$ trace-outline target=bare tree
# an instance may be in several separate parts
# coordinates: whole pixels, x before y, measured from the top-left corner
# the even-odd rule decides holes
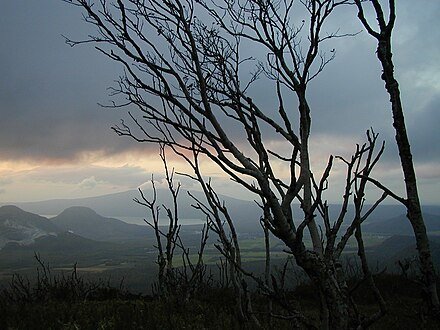
[[[235,182],[255,195],[262,209],[262,220],[268,230],[285,244],[287,252],[295,257],[296,262],[308,274],[321,296],[321,322],[323,328],[344,329],[364,323],[351,302],[340,260],[341,255],[349,239],[357,232],[361,242],[360,225],[386,197],[386,192],[369,207],[365,207],[365,190],[370,174],[383,152],[384,145],[376,151],[377,134],[369,131],[367,143],[358,147],[351,159],[339,158],[347,167],[346,182],[341,210],[333,221],[324,197],[334,160],[333,156],[323,165],[321,178],[314,177],[310,164],[309,143],[311,124],[311,111],[307,98],[307,86],[335,56],[321,51],[320,47],[323,42],[343,35],[322,33],[325,21],[337,7],[349,3],[343,0],[300,1],[299,5],[309,18],[299,23],[292,21],[296,1],[228,1],[182,1],[126,0],[107,1],[69,0],[85,10],[84,19],[97,28],[98,34],[84,41],[67,40],[69,44],[94,43],[99,51],[123,66],[125,71],[113,92],[125,96],[128,104],[138,106],[141,116],[130,113],[131,123],[123,122],[113,128],[118,135],[129,136],[139,142],[158,143],[169,147],[191,165],[194,173],[189,175],[199,182],[206,196],[207,204],[197,204],[211,220],[211,228],[219,237],[218,249],[230,263],[230,278],[243,304],[238,305],[241,314],[258,324],[251,307],[246,283],[241,276],[252,277],[264,287],[266,282],[255,277],[242,268],[239,246],[232,219],[225,205],[221,202],[209,180],[205,180],[200,169],[200,159],[211,161]],[[274,104],[269,109],[251,96],[254,83],[259,78],[267,80],[267,92],[274,94]],[[267,54],[259,62],[251,56],[243,58],[242,50],[249,44]],[[302,216],[295,224],[292,209],[294,202],[300,203]],[[352,195],[356,210],[354,218],[347,222],[347,212]],[[271,150],[269,142],[276,139],[283,143],[283,150]],[[276,171],[278,165],[290,170],[287,175]],[[255,68],[250,76],[242,71],[251,66]],[[306,231],[311,238],[312,248],[307,247]],[[362,243],[358,248],[364,252]]]
[[[440,306],[437,292],[435,271],[433,265],[429,243],[418,193],[417,182],[404,116],[399,85],[394,75],[394,65],[392,57],[392,46],[391,39],[396,17],[395,0],[389,0],[389,16],[387,21],[382,6],[378,0],[363,1],[359,0],[355,0],[358,10],[358,18],[369,34],[377,40],[377,47],[376,54],[382,66],[382,71],[381,78],[385,83],[385,87],[390,97],[393,125],[403,173],[406,191],[406,198],[399,197],[395,194],[391,194],[395,199],[403,204],[407,209],[407,216],[412,226],[415,235],[417,248],[419,255],[422,274],[423,274],[425,287],[429,295],[430,304],[437,310]],[[377,30],[367,19],[364,13],[364,2],[368,2],[372,7],[376,16],[378,28]],[[386,191],[390,191],[379,183],[378,186]]]
[[[172,198],[172,206],[158,205],[157,194],[154,178],[151,180],[153,195],[152,199],[147,198],[141,189],[138,189],[142,199],[134,199],[135,202],[146,207],[150,212],[151,220],[144,220],[154,231],[156,242],[158,273],[158,279],[157,290],[159,295],[167,298],[171,295],[181,295],[182,300],[187,301],[190,297],[203,283],[206,267],[203,262],[203,253],[208,239],[209,225],[204,225],[201,234],[201,239],[196,263],[194,264],[190,257],[190,253],[189,249],[185,247],[180,235],[181,225],[179,221],[179,217],[178,198],[180,190],[180,183],[175,187],[174,178],[174,170],[169,170],[164,146],[160,144],[160,156],[164,166],[165,178],[169,192]],[[175,259],[175,251],[177,247],[182,253],[183,267],[174,267],[173,262]],[[168,224],[160,223],[160,212],[163,208],[166,211]]]

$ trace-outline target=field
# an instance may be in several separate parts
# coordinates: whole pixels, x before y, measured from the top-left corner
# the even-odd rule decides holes
[[[154,284],[157,280],[157,271],[155,242],[151,238],[139,241],[111,242],[97,242],[82,249],[67,240],[65,250],[54,250],[52,246],[40,244],[41,249],[36,251],[31,247],[18,247],[0,252],[0,285],[0,323],[12,329],[161,329],[165,328],[218,329],[254,329],[252,323],[245,323],[238,317],[235,306],[233,289],[221,281],[219,262],[221,256],[215,247],[216,240],[211,237],[205,250],[204,259],[207,269],[203,284],[196,290],[187,302],[180,293],[162,298],[157,297]],[[375,279],[388,305],[388,313],[371,329],[436,328],[436,322],[427,312],[427,308],[420,298],[420,289],[417,283],[400,275],[381,273]],[[286,303],[303,315],[302,321],[294,325],[299,329],[314,329],[319,322],[319,300],[316,290],[308,282],[305,276],[294,264],[280,242],[271,238],[271,261],[273,278],[279,281],[284,263],[289,259],[283,296]],[[362,284],[358,286],[358,269],[352,255],[356,253],[356,244],[352,239],[348,244],[346,253],[348,284],[354,288],[353,297],[362,313],[372,314],[377,310],[377,306],[370,292]],[[263,276],[265,256],[263,236],[247,234],[240,237],[240,245],[243,267],[255,276]],[[266,328],[289,329],[296,323],[288,318],[268,319],[267,314],[268,296],[261,295],[255,284],[249,279],[249,287],[251,291],[254,311]],[[185,231],[184,242],[190,250],[190,259],[196,260],[200,238],[197,231]],[[365,233],[364,240],[368,250],[375,251],[389,237]],[[181,250],[176,249],[174,267],[183,267]],[[274,311],[282,316],[289,312],[273,301]]]
[[[47,248],[36,250],[32,248],[23,248],[0,252],[0,286],[5,287],[15,273],[26,276],[31,279],[35,278],[38,265],[35,259],[35,254],[39,255],[42,261],[49,265],[54,273],[70,274],[75,264],[78,273],[89,279],[100,280],[116,283],[123,281],[127,288],[136,292],[151,292],[151,286],[156,279],[157,267],[156,263],[157,253],[154,247],[155,243],[152,238],[139,241],[115,242],[101,242],[91,250],[86,248],[82,250],[70,245],[68,250],[55,250]],[[265,255],[264,246],[264,237],[246,235],[240,239],[241,254],[244,265],[257,274],[263,274]],[[211,238],[204,252],[204,262],[208,267],[213,276],[217,276],[220,254],[214,246],[215,240]],[[283,251],[283,244],[272,237],[271,241],[271,261],[273,266],[280,268],[290,254]],[[199,235],[194,232],[185,234],[184,240],[187,248],[189,248],[191,260],[195,262],[198,256]],[[386,236],[366,235],[364,239],[367,248],[372,248],[385,240]],[[174,267],[184,266],[181,251],[176,249],[174,260]],[[355,253],[355,242],[349,241],[346,254]]]

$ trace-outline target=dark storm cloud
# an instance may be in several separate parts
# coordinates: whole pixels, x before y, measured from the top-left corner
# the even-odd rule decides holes
[[[106,103],[109,99],[107,89],[119,75],[119,67],[90,47],[70,47],[65,44],[62,34],[68,35],[74,38],[83,38],[89,33],[87,24],[82,21],[80,13],[77,9],[60,1],[7,2],[3,4],[0,23],[0,39],[2,43],[0,50],[0,150],[1,159],[9,158],[13,159],[28,158],[54,160],[69,160],[84,152],[98,151],[112,153],[138,147],[128,139],[118,138],[109,128],[124,116],[125,111],[111,111],[100,108],[97,103]]]
[[[384,82],[379,78],[382,71],[375,52],[377,43],[364,31],[355,37],[335,40],[331,40],[331,47],[336,48],[336,58],[311,86],[310,97],[314,112],[312,132],[343,136],[355,140],[362,141],[364,131],[372,126],[381,138],[386,141],[386,150],[382,161],[393,161],[399,159],[395,141],[389,97],[384,88]],[[438,29],[438,12],[440,12],[440,2],[424,0],[417,5],[407,2],[397,2],[397,21],[393,36],[393,52],[395,64],[395,72],[400,85],[408,130],[414,156],[416,162],[439,161],[440,149],[435,141],[439,141],[440,135],[438,129],[440,99],[438,95],[440,87],[440,49],[437,44],[440,39],[440,29]],[[360,27],[351,24],[352,32]],[[336,18],[336,24],[341,21]],[[370,22],[375,22],[373,16]]]
[[[334,17],[328,30],[332,31],[336,30],[342,21],[348,22],[340,28],[346,33],[361,31],[357,36],[331,40],[322,48],[336,50],[336,57],[325,69],[316,80],[311,83],[309,89],[309,95],[314,111],[319,112],[313,118],[314,129],[318,132],[340,132],[344,131],[350,134],[364,131],[371,126],[388,138],[393,136],[392,120],[390,109],[389,97],[384,88],[384,83],[380,77],[382,70],[376,55],[376,41],[364,31],[357,20],[349,20],[355,12],[348,10],[344,12],[338,12]],[[439,92],[425,85],[417,87],[427,74],[436,77],[438,88],[440,84],[440,68],[438,60],[440,53],[438,42],[440,38],[440,29],[434,27],[438,26],[438,19],[437,14],[440,10],[440,1],[424,1],[416,6],[408,2],[397,2],[398,15],[393,37],[393,58],[395,62],[395,71],[400,83],[404,105],[404,109],[407,115],[417,111],[421,117],[425,115],[420,113],[420,104]],[[371,22],[375,24],[375,18],[371,17]],[[419,105],[415,108],[414,103]]]
[[[440,121],[440,96],[437,95],[425,108],[420,111],[413,113],[407,117],[408,121],[408,130],[411,142],[412,142],[412,151],[416,160],[425,161],[440,161],[440,129],[439,125]]]
[[[440,34],[438,19],[438,14],[440,11],[440,2],[433,0],[422,0],[416,5],[409,2],[398,3],[398,17],[396,23],[396,27],[403,34],[394,36],[394,45],[400,49],[399,54],[394,54],[398,65],[404,66],[406,70],[425,70],[433,66],[438,66],[438,55],[440,55],[440,49],[438,45]]]
[[[8,1],[2,5],[0,25],[0,106],[0,157],[16,159],[23,158],[69,160],[79,156],[84,152],[100,151],[107,155],[137,148],[145,148],[126,138],[119,138],[108,129],[124,115],[124,111],[108,111],[98,107],[97,102],[105,103],[109,99],[106,89],[120,73],[120,66],[112,62],[89,45],[71,48],[65,44],[61,33],[78,40],[96,32],[83,21],[79,10],[58,0],[45,1]],[[312,133],[341,136],[358,142],[363,140],[365,130],[373,126],[387,142],[395,156],[392,126],[388,100],[380,76],[381,70],[375,55],[375,41],[364,32],[352,38],[332,40],[325,46],[327,50],[336,49],[337,57],[309,87],[309,95],[313,118]],[[419,5],[399,1],[397,28],[395,35],[396,51],[395,55],[398,72],[408,72],[412,70],[427,70],[428,65],[437,65],[439,29],[435,29],[436,15],[440,8],[439,1],[424,1]],[[434,104],[421,111],[410,108],[408,118],[415,118],[410,122],[414,148],[420,157],[427,157],[439,152],[429,141],[434,133],[432,117],[438,117]],[[362,28],[355,18],[353,9],[348,8],[335,15],[328,28],[328,32],[334,32],[344,22],[344,32],[356,32]],[[266,109],[276,112],[276,105],[267,85],[263,81],[256,84],[254,90],[256,100]],[[401,84],[406,99],[412,101],[418,97],[409,86],[410,82],[403,80]],[[276,138],[272,131],[266,131],[267,138]],[[236,129],[231,129],[239,141],[241,137]],[[420,61],[420,53],[420,49],[425,50]]]

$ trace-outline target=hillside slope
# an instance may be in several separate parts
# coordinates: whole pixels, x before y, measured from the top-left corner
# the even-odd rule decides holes
[[[363,231],[367,232],[384,234],[401,235],[409,235],[413,236],[414,233],[409,221],[405,215],[401,213],[401,215],[384,220],[370,223],[366,223],[363,227]],[[428,232],[440,231],[440,215],[436,215],[425,213],[423,215],[426,228]]]
[[[151,235],[151,231],[150,227],[131,224],[129,224],[117,219],[104,217],[98,214],[90,208],[77,206],[68,208],[51,220],[55,225],[64,231],[69,231],[88,239],[103,241],[110,241],[134,239],[141,239]]]
[[[55,235],[61,230],[47,218],[25,211],[13,205],[9,205],[0,207],[0,248],[1,248],[11,241],[23,245],[32,244],[37,238],[48,235]]]

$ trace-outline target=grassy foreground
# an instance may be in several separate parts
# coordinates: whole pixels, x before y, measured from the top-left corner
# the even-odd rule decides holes
[[[0,296],[0,329],[225,329],[254,329],[253,324],[242,321],[236,312],[233,289],[207,286],[198,291],[190,300],[184,301],[180,295],[171,295],[166,299],[150,295],[134,295],[121,288],[114,288],[103,282],[96,283],[79,278],[74,271],[71,276],[51,276],[43,272],[36,283],[30,283],[23,277],[15,276],[9,287],[2,290]],[[389,310],[387,315],[373,325],[372,329],[440,329],[440,325],[429,313],[420,296],[420,289],[416,283],[399,275],[382,274],[377,279],[377,284],[387,302]],[[301,311],[302,317],[296,321],[287,318],[288,312],[273,302],[273,312],[280,318],[269,318],[267,314],[269,302],[267,296],[253,292],[253,307],[256,315],[266,329],[316,329],[318,325],[318,297],[312,286],[303,283],[294,290],[285,293],[284,300],[297,311]],[[374,313],[377,309],[374,299],[363,286],[359,285],[352,295],[362,313]]]

